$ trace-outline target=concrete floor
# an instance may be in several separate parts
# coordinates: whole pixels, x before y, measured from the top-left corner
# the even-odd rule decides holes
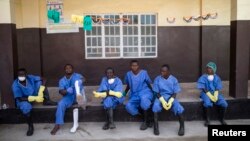
[[[207,141],[207,128],[203,126],[203,121],[197,121],[185,122],[185,127],[186,131],[184,137],[178,137],[177,132],[180,124],[176,121],[172,121],[170,122],[159,122],[160,130],[160,135],[158,136],[153,135],[153,130],[154,129],[150,128],[144,131],[139,130],[140,122],[116,122],[116,129],[103,131],[102,128],[103,122],[88,122],[80,123],[80,127],[78,131],[74,134],[70,133],[69,131],[72,125],[71,123],[67,123],[58,131],[57,135],[51,136],[50,132],[54,125],[52,124],[35,124],[35,131],[33,136],[29,137],[26,136],[27,124],[0,124],[0,140],[3,141],[79,141],[77,140],[92,141],[96,140],[99,141],[117,141],[115,140],[124,141],[161,141],[165,140],[172,141]],[[246,119],[242,120],[227,120],[228,124],[237,124],[250,125],[250,119]],[[213,121],[212,124],[220,124],[216,121]]]

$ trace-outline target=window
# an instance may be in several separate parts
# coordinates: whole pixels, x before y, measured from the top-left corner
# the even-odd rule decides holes
[[[150,58],[157,57],[157,19],[156,14],[100,14],[96,15],[91,15],[93,23],[93,27],[91,31],[85,31],[85,55],[87,59],[97,59],[101,58],[105,59],[112,58]]]

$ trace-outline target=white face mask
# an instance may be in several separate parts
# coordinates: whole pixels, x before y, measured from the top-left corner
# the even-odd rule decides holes
[[[19,76],[18,79],[20,81],[25,81],[26,77],[22,76]]]
[[[112,79],[108,79],[108,83],[111,84],[113,84],[115,80],[114,78],[110,78]]]
[[[214,79],[214,75],[208,75],[208,77],[207,77],[209,81],[213,81]]]

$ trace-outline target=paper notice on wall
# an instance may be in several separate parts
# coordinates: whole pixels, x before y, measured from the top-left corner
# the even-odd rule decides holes
[[[72,23],[48,23],[46,27],[47,34],[58,33],[66,33],[79,32],[79,28],[76,24]]]
[[[48,15],[48,23],[55,23],[53,22],[57,23],[61,23],[64,22],[63,13],[63,0],[47,0],[47,11],[45,12],[50,11],[48,12],[53,11],[55,11],[59,13],[59,20],[57,20],[55,21],[52,17],[51,19]]]

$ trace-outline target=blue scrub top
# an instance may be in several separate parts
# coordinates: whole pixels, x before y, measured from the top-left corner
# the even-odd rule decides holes
[[[216,90],[221,90],[222,88],[222,82],[219,76],[215,74],[214,76],[214,80],[213,81],[209,81],[207,77],[209,76],[207,74],[203,74],[198,80],[197,84],[197,88],[200,89],[205,89],[211,92],[214,92]]]
[[[149,86],[152,82],[146,70],[140,70],[140,72],[139,73],[135,75],[132,71],[127,72],[126,76],[125,77],[125,84],[129,85],[131,93],[134,94],[132,93],[137,93],[145,90],[146,91],[152,91],[149,88]]]
[[[123,85],[121,80],[119,80],[121,79],[117,77],[113,78],[115,79],[114,83],[110,84],[108,83],[108,79],[107,77],[103,77],[100,85],[98,89],[98,93],[99,92],[110,90],[117,92],[122,92],[123,90]]]
[[[39,88],[42,83],[41,78],[40,76],[31,75],[27,75],[26,78],[26,86],[21,85],[18,79],[15,80],[12,85],[12,89],[14,94],[14,98],[22,97],[26,97],[34,95],[37,95],[38,93]]]
[[[59,90],[66,90],[70,87],[74,88],[73,90],[73,94],[76,94],[75,87],[75,81],[80,80],[82,80],[84,78],[81,74],[75,73],[74,72],[68,80],[65,75],[64,77],[60,79],[59,84]],[[81,90],[83,89],[83,85],[80,85],[80,90]]]
[[[178,80],[172,75],[169,76],[168,79],[163,78],[160,74],[159,76],[156,77],[154,81],[153,87],[153,91],[157,93],[160,93],[160,95],[168,95],[172,96],[171,95],[179,93],[181,90],[180,86],[179,85]]]

